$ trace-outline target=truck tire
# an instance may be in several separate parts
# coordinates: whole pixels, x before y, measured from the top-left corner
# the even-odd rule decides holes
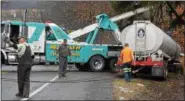
[[[4,64],[6,65],[10,65],[8,57],[9,52],[8,54],[7,52],[7,59],[5,59]]]
[[[7,58],[6,60],[4,55],[1,51],[1,66],[2,64],[9,65]]]
[[[5,58],[3,54],[2,53],[1,51],[1,64],[5,64]]]
[[[76,63],[75,65],[78,70],[81,71],[88,71],[88,69],[86,65],[87,64],[83,64],[83,65],[79,63]]]
[[[103,57],[99,56],[94,56],[90,59],[89,64],[89,66],[92,71],[94,72],[98,72],[103,70],[105,66],[105,61]]]
[[[168,64],[165,60],[164,63],[165,64],[161,67],[152,67],[151,70],[152,76],[156,77],[162,80],[166,80],[167,79],[168,71]]]
[[[168,64],[165,60],[163,68],[163,75],[162,79],[165,80],[167,79],[168,71]]]
[[[111,59],[109,63],[109,67],[111,71],[112,72],[116,72],[116,68],[115,63],[117,62],[117,58],[112,58],[114,59]]]

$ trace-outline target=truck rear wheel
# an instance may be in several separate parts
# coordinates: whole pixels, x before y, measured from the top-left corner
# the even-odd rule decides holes
[[[75,65],[78,70],[81,71],[87,71],[88,69],[86,65],[87,64],[83,64],[77,63]]]
[[[105,65],[105,59],[104,61],[103,57],[99,56],[94,56],[90,59],[89,63],[89,66],[91,70],[95,72],[102,71],[104,69]]]
[[[164,62],[164,65],[161,67],[152,67],[152,73],[151,71],[152,75],[152,76],[157,77],[158,77],[163,80],[166,80],[167,79],[168,71],[168,64],[165,60]]]
[[[167,79],[168,71],[168,63],[166,62],[164,62],[163,71],[163,75],[162,79],[165,80]]]
[[[1,53],[1,64],[5,64],[5,58],[2,52]]]
[[[9,58],[8,58],[8,55],[9,53],[6,54],[7,55],[7,59],[4,59],[4,63],[5,65],[10,65],[10,63],[9,63]],[[3,55],[3,56],[5,56]],[[4,58],[5,58],[5,57]]]
[[[116,68],[115,63],[116,65],[117,60],[118,59],[114,58],[110,60],[109,69],[110,67],[111,72],[116,72]]]

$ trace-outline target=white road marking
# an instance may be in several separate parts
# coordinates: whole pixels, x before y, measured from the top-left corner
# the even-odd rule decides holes
[[[21,101],[23,100],[27,100],[33,96],[38,93],[43,89],[51,83],[46,83],[39,88],[30,94],[29,98],[22,98]],[[49,81],[51,82],[55,81],[58,77],[58,75],[56,76],[51,80]]]

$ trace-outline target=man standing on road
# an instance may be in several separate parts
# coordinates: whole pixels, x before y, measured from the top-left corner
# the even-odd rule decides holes
[[[70,50],[67,46],[68,46],[67,43],[67,39],[64,39],[63,43],[59,46],[58,50],[59,56],[59,77],[63,76],[63,77],[67,76],[64,74],[66,74],[66,70],[68,62],[67,57],[67,56],[71,55],[71,51]]]
[[[131,48],[129,48],[129,44],[127,43],[125,43],[125,46],[123,50],[121,51],[120,58],[122,60],[123,64],[122,67],[123,65],[123,69],[125,77],[124,77],[126,82],[130,82],[131,78],[131,64],[134,59],[133,52]]]
[[[10,43],[14,48],[18,50],[18,65],[17,69],[18,83],[18,91],[19,91],[16,95],[16,96],[21,97],[29,98],[30,82],[30,74],[31,68],[33,64],[33,60],[34,56],[33,52],[32,52],[30,47],[26,42],[24,37],[20,37],[19,40],[19,44],[12,44],[10,41]]]

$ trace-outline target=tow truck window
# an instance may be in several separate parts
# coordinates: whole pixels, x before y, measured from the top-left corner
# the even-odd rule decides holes
[[[18,43],[19,31],[19,26],[17,25],[11,25],[10,39],[12,42],[17,43]]]
[[[56,41],[57,40],[54,33],[53,32],[50,27],[46,27],[46,39],[49,40]]]
[[[68,35],[66,35],[68,34],[64,32],[66,31],[63,31],[60,27],[56,26],[53,26],[51,27],[53,32],[56,36],[58,39],[70,39]]]

